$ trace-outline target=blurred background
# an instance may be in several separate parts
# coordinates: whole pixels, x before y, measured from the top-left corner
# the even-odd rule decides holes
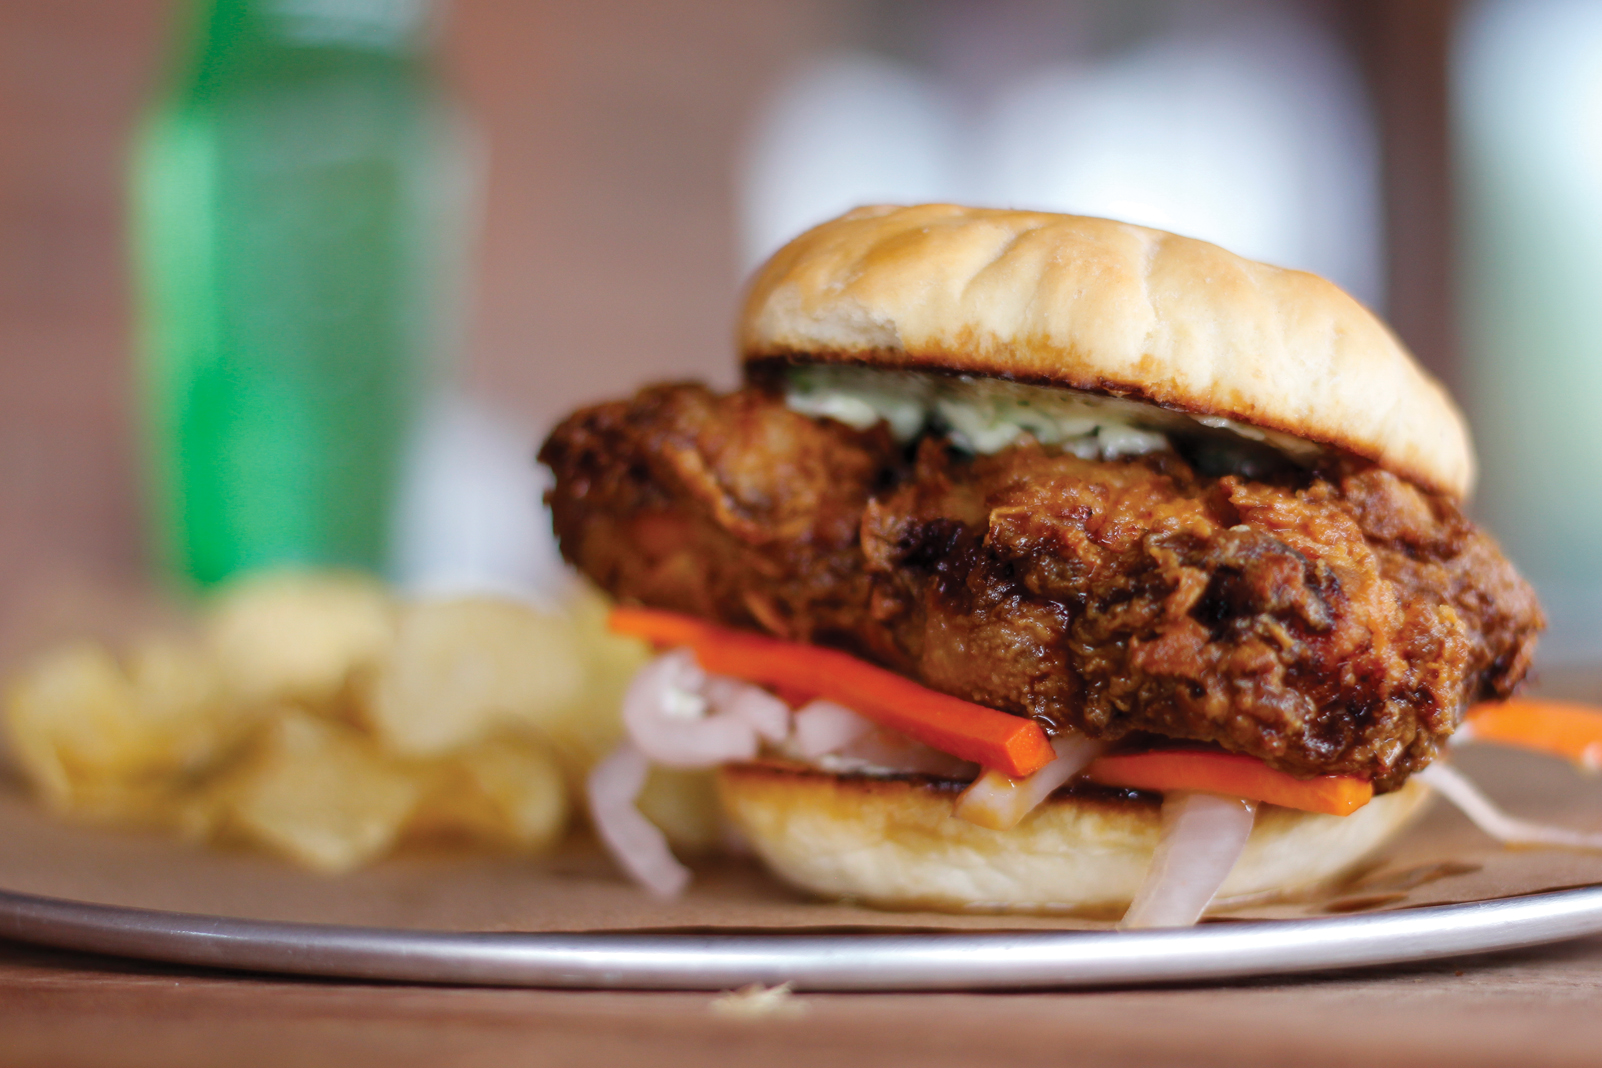
[[[861,202],[951,200],[1110,215],[1215,241],[1245,255],[1328,275],[1379,311],[1472,414],[1484,472],[1474,507],[1539,587],[1554,623],[1543,654],[1550,665],[1602,657],[1602,421],[1590,409],[1602,388],[1602,4],[1589,0],[704,0],[549,3],[532,0],[284,0],[5,0],[0,16],[0,603],[13,610],[66,583],[135,583],[156,564],[200,584],[324,544],[332,561],[379,567],[411,589],[550,593],[561,580],[537,504],[541,482],[531,454],[549,423],[574,406],[663,377],[735,381],[732,325],[743,277],[793,232]],[[305,532],[302,497],[376,516],[375,528]],[[204,499],[220,521],[185,542],[175,503]],[[278,526],[247,546],[244,515],[269,515]]]

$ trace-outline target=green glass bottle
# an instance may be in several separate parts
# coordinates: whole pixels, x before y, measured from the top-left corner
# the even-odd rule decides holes
[[[150,514],[157,546],[172,573],[205,586],[247,569],[295,564],[382,569],[401,460],[438,336],[439,260],[448,117],[425,57],[429,14],[426,0],[200,0],[167,93],[138,132],[133,158],[131,223],[138,299]]]

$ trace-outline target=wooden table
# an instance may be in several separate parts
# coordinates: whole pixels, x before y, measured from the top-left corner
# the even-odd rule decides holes
[[[1551,947],[1412,967],[1223,986],[1046,994],[930,995],[796,995],[805,1012],[789,1018],[727,1019],[712,1013],[710,995],[481,989],[306,981],[158,966],[0,944],[0,1061],[7,1065],[238,1066],[285,1063],[347,1067],[430,1065],[760,1065],[881,1066],[886,1064],[1279,1065],[1592,1065],[1602,1059],[1602,938]]]

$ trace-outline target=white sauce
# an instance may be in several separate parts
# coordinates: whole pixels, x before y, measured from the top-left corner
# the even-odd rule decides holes
[[[804,415],[833,419],[862,431],[884,420],[896,441],[905,443],[928,431],[942,433],[965,452],[990,455],[1009,447],[1027,435],[1044,445],[1057,446],[1084,459],[1111,459],[1170,449],[1167,433],[1208,428],[1227,431],[1246,441],[1268,445],[1304,465],[1318,458],[1323,448],[1305,440],[1214,416],[1190,416],[1145,403],[1055,387],[1028,385],[997,379],[849,366],[805,365],[791,369],[786,395],[786,406]]]

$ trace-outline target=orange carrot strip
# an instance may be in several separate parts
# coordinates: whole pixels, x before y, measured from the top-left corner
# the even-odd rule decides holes
[[[803,692],[839,703],[879,725],[899,731],[931,747],[1015,777],[1030,775],[1056,758],[1044,731],[1033,721],[933,691],[906,678],[839,651],[734,631],[676,614],[645,609],[619,608],[612,611],[610,629],[665,645],[690,645],[704,670],[784,690]]]
[[[782,700],[793,710],[799,710],[818,697],[816,693],[796,689],[782,685],[775,684],[768,687],[775,695]]]
[[[1512,746],[1569,759],[1593,770],[1602,769],[1602,710],[1576,703],[1542,700],[1514,699],[1509,701],[1483,703],[1468,709],[1466,727],[1460,729],[1467,740]]]
[[[1105,785],[1157,791],[1193,790],[1244,798],[1301,810],[1345,816],[1366,804],[1374,796],[1371,782],[1352,776],[1323,776],[1304,781],[1273,769],[1256,758],[1237,754],[1179,749],[1104,756],[1092,763],[1087,771],[1088,778]]]
[[[653,609],[618,606],[611,609],[608,619],[608,626],[613,632],[642,639],[660,647],[692,646],[705,637],[711,625],[690,616]]]

